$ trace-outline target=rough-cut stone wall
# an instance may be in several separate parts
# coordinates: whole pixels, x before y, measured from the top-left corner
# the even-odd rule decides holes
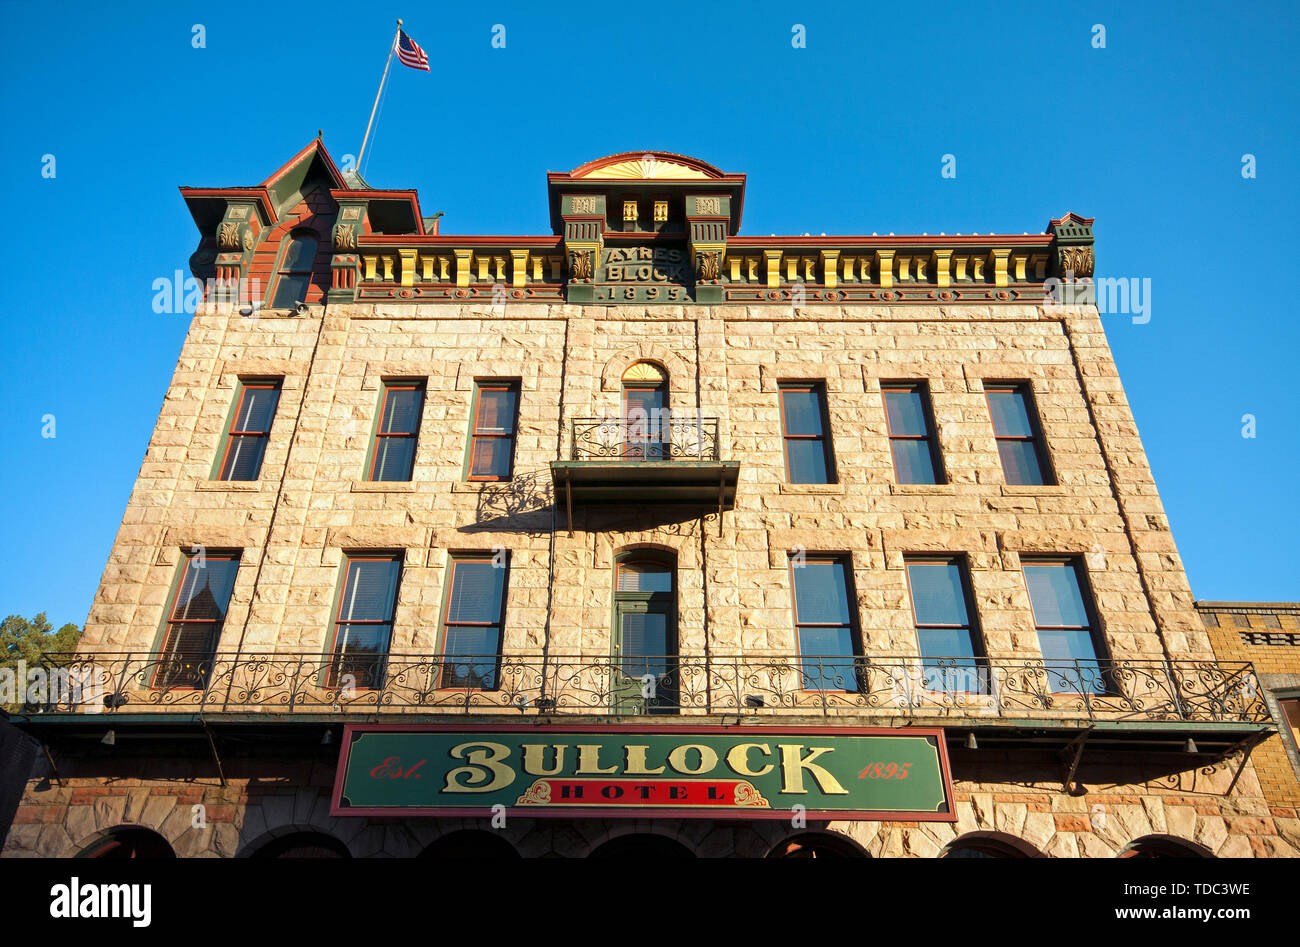
[[[448,551],[507,548],[512,556],[506,647],[531,650],[542,646],[551,537],[549,461],[567,455],[569,421],[619,411],[620,375],[635,360],[653,360],[668,370],[670,409],[718,417],[723,457],[742,462],[738,501],[721,526],[684,509],[655,522],[632,508],[580,515],[573,537],[561,527],[556,540],[550,644],[561,652],[607,654],[611,554],[633,543],[660,545],[679,556],[682,647],[703,646],[707,574],[709,642],[714,651],[794,648],[786,554],[793,548],[851,553],[866,650],[882,654],[916,652],[901,557],[908,551],[966,553],[983,632],[991,657],[1039,656],[1018,556],[1023,553],[1083,554],[1106,638],[1115,657],[1209,656],[1209,649],[1097,317],[1024,306],[898,307],[558,307],[520,303],[500,307],[431,305],[333,307],[296,318],[196,315],[89,619],[86,646],[143,649],[154,646],[182,549],[195,544],[244,550],[221,645],[224,650],[323,650],[344,549],[400,549],[406,557],[392,650],[433,648]],[[1030,381],[1058,486],[1024,487],[1005,485],[982,390],[984,379]],[[916,486],[895,484],[879,383],[903,378],[928,382],[948,484]],[[777,384],[785,379],[825,381],[838,484],[807,486],[785,484]],[[484,485],[462,480],[475,378],[519,380],[521,393],[514,482]],[[260,480],[251,484],[212,481],[213,464],[240,377],[282,376],[283,390]],[[383,381],[419,377],[428,386],[413,483],[374,484],[362,477]]]
[[[193,545],[243,550],[220,650],[323,652],[332,631],[332,607],[346,550],[398,550],[405,556],[391,651],[434,651],[449,552],[506,549],[511,556],[505,650],[608,656],[614,557],[635,545],[673,551],[678,561],[680,650],[685,653],[795,652],[788,554],[793,549],[851,554],[859,623],[868,656],[916,653],[903,556],[932,551],[966,555],[982,634],[991,658],[1040,657],[1019,558],[1025,553],[1082,555],[1105,638],[1115,658],[1212,657],[1097,314],[1027,306],[607,307],[509,303],[504,306],[408,304],[312,307],[301,317],[196,314],[87,623],[83,646],[107,650],[155,648],[182,551]],[[957,778],[957,826],[861,823],[836,826],[873,854],[932,855],[958,833],[999,832],[1051,855],[1107,855],[1145,834],[1170,835],[1219,854],[1293,854],[1295,819],[1269,812],[1251,764],[1225,799],[1228,768],[1161,781],[1122,772],[1077,798],[1061,791],[1060,773],[1023,775],[1000,771]],[[156,827],[186,854],[231,854],[288,825],[313,825],[339,836],[355,854],[408,854],[456,824],[428,820],[398,823],[328,818],[323,791],[331,772],[327,766],[290,779],[281,799],[200,778],[176,790],[145,773],[108,784],[92,775],[29,792],[5,853],[67,854],[115,823]],[[722,457],[742,463],[736,508],[723,516],[670,508],[652,517],[635,507],[578,513],[572,535],[553,511],[548,463],[568,456],[570,420],[618,412],[622,371],[642,359],[666,369],[672,410],[718,417]],[[893,379],[927,381],[949,484],[921,487],[895,484],[880,387]],[[992,381],[1030,381],[1057,486],[1005,485],[982,387]],[[787,379],[825,382],[838,484],[806,486],[785,484],[778,385]],[[284,387],[258,482],[215,483],[211,472],[240,377],[282,377]],[[504,485],[463,480],[474,379],[518,380],[521,394],[513,481]],[[367,483],[363,470],[384,379],[424,379],[427,392],[412,483]],[[694,850],[761,854],[790,832],[780,824],[663,823],[654,829],[690,839]],[[521,851],[575,854],[637,824],[518,822],[507,833]],[[173,810],[192,801],[210,807],[206,837]],[[1089,821],[1098,805],[1115,814],[1105,829]]]
[[[1060,765],[1049,757],[1011,760],[997,753],[956,751],[953,762],[957,822],[812,822],[798,826],[786,821],[633,820],[508,818],[504,827],[482,818],[336,818],[328,813],[335,764],[323,754],[310,758],[287,755],[273,760],[224,760],[229,785],[219,786],[211,760],[59,760],[64,786],[47,780],[43,760],[1,854],[5,857],[68,857],[78,853],[116,827],[139,826],[157,831],[181,857],[237,857],[250,855],[274,838],[294,832],[319,832],[341,841],[353,856],[413,857],[441,836],[464,829],[498,834],[524,856],[583,857],[607,840],[628,833],[651,833],[673,838],[700,857],[764,857],[781,842],[808,830],[847,839],[871,856],[933,857],[957,839],[994,838],[1029,854],[1051,857],[1114,857],[1139,840],[1156,838],[1181,843],[1190,851],[1221,857],[1293,857],[1300,852],[1300,819],[1271,813],[1251,772],[1244,773],[1232,797],[1222,796],[1236,768],[1229,765],[1153,778],[1150,770],[1131,758],[1111,759],[1084,768],[1085,795],[1062,792]],[[204,825],[196,826],[195,805],[201,805]]]

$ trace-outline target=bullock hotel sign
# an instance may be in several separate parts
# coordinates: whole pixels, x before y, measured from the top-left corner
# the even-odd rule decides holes
[[[672,726],[543,727],[527,725],[438,726],[377,724],[347,726],[334,789],[333,816],[491,815],[500,805],[519,817],[674,817],[724,819],[787,819],[796,805],[812,818],[954,821],[950,775],[942,731],[921,729],[714,727]]]

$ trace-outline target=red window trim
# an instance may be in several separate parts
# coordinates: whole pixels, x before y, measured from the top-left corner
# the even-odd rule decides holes
[[[385,382],[373,447],[368,480],[373,482],[375,478],[375,471],[383,438],[391,437],[396,438],[408,437],[414,439],[418,437],[424,404],[424,385],[419,382]],[[417,415],[415,430],[408,432],[382,431],[384,414],[389,394],[393,391],[417,391],[421,393],[420,409]],[[412,457],[412,469],[414,466],[415,457]],[[413,470],[407,479],[413,478]]]
[[[495,382],[475,383],[474,394],[474,411],[467,477],[467,481],[494,482],[504,482],[512,479],[515,449],[514,442],[517,432],[517,421],[520,402],[520,383],[512,381],[507,382]],[[515,393],[515,412],[510,421],[510,429],[509,433],[491,432],[482,432],[478,431],[481,408],[481,394],[485,391],[503,391]],[[511,443],[509,454],[509,467],[506,475],[486,475],[474,473],[475,449],[479,438],[508,439]]]
[[[279,392],[283,383],[278,380],[274,381],[256,380],[246,381],[240,378],[238,399],[230,421],[230,426],[226,433],[226,442],[217,474],[220,481],[228,482],[225,477],[227,463],[234,438],[258,436],[269,442],[270,426],[265,430],[239,429],[235,427],[241,414],[246,393],[250,390],[270,390]],[[273,425],[279,398],[277,393],[276,405],[269,423]]]
[[[978,613],[974,605],[968,558],[959,554],[928,554],[911,556],[904,554],[904,572],[914,629],[918,630],[933,629],[959,629],[967,631],[974,649],[979,651],[970,658],[978,668],[989,668],[989,661],[982,630],[978,624]],[[958,568],[962,586],[962,593],[967,614],[967,624],[921,623],[917,617],[909,567],[914,564],[954,565]],[[990,696],[993,691],[969,690],[951,692],[979,696]],[[958,655],[935,655],[935,660],[947,657],[966,659]],[[919,655],[923,664],[926,656]],[[918,635],[917,641],[919,653],[920,640]]]
[[[448,666],[448,658],[467,657],[486,657],[486,655],[448,655],[446,649],[448,628],[498,628],[498,638],[494,669],[499,676],[505,635],[505,583],[503,583],[502,594],[497,621],[493,622],[449,621],[447,616],[450,612],[451,598],[455,591],[456,569],[461,564],[486,564],[491,566],[494,560],[492,556],[478,555],[453,555],[450,559],[450,571],[448,576],[447,597],[440,626],[437,657],[443,662],[436,689],[444,691],[461,692],[480,691],[484,688],[442,686],[441,679]],[[508,561],[504,568],[509,569]]]
[[[856,619],[855,598],[851,583],[852,559],[850,554],[829,553],[805,554],[802,564],[832,564],[838,562],[844,564],[845,591],[850,611],[848,623],[800,622],[798,615],[798,598],[795,586],[794,557],[789,557],[788,567],[791,581],[791,604],[794,621],[797,666],[800,670],[800,681],[799,692],[805,694],[819,694],[827,692],[820,689],[808,689],[803,687],[803,658],[800,632],[801,628],[848,628],[851,652],[847,655],[839,656],[814,655],[809,658],[842,659],[855,664],[855,683],[860,685],[856,673],[857,661],[861,654],[861,643]],[[853,690],[844,693],[862,693],[860,688]]]
[[[311,278],[315,273],[315,266],[316,260],[319,255],[322,241],[319,233],[309,227],[297,227],[289,232],[283,242],[279,264],[275,272],[275,284],[269,296],[269,300],[273,303],[279,290],[281,279],[285,276],[307,276],[308,280],[303,292],[304,300],[311,287]],[[299,270],[287,269],[284,265],[294,240],[309,238],[315,242],[315,248],[307,268]]]
[[[983,387],[986,404],[995,441],[1028,441],[1034,445],[1034,451],[1045,486],[1056,485],[1056,478],[1047,454],[1045,439],[1042,434],[1036,403],[1033,397],[1032,385],[1028,381],[995,382],[985,381]],[[1029,435],[998,434],[994,413],[988,400],[989,391],[1002,393],[1007,392],[1015,392],[1021,395],[1026,415],[1031,431]]]
[[[788,448],[788,443],[792,440],[820,441],[827,474],[826,484],[838,482],[828,446],[827,398],[824,384],[812,382],[778,383],[782,432],[783,457],[785,462],[786,482],[792,484]],[[786,421],[785,396],[786,392],[810,392],[818,395],[820,434],[813,435],[799,434],[789,434]]]
[[[1029,602],[1036,632],[1062,630],[1087,632],[1093,647],[1094,659],[1101,668],[1106,690],[1093,696],[1111,696],[1114,685],[1107,666],[1112,660],[1107,643],[1101,636],[1101,627],[1090,582],[1081,557],[1065,556],[1054,556],[1038,557],[1021,555],[1020,560],[1020,570]],[[1070,568],[1074,572],[1085,614],[1089,621],[1088,625],[1051,625],[1039,624],[1025,570],[1026,566],[1040,566]],[[1079,696],[1075,691],[1054,691],[1053,694]]]
[[[385,656],[391,647],[391,633],[395,620],[398,593],[400,588],[404,563],[401,554],[345,556],[345,565],[343,577],[330,645],[327,655],[330,686],[334,686],[335,670],[334,665],[340,656],[338,649],[340,631],[343,626],[364,625],[382,625],[386,624],[390,626],[390,639],[385,650]],[[341,616],[344,605],[352,564],[364,562],[397,562],[398,568],[393,593],[393,613],[386,619],[343,620]],[[370,690],[374,688],[358,686],[356,690]]]
[[[928,384],[924,382],[905,382],[885,382],[881,384],[882,401],[884,409],[888,438],[891,443],[896,440],[917,440],[926,442],[935,474],[935,485],[948,483],[937,441],[937,428],[933,421],[932,407]],[[912,392],[920,394],[922,421],[927,431],[923,434],[894,434],[889,419],[888,400],[885,395],[892,392]],[[895,481],[899,482],[896,464],[894,468]],[[891,464],[895,462],[891,448]]]
[[[177,618],[176,611],[185,580],[191,564],[198,554],[185,551],[185,562],[179,578],[171,595],[171,603],[168,609],[159,656],[161,660],[156,664],[150,684],[150,688],[159,688],[158,676],[164,666],[163,662],[174,652],[172,646],[175,625],[210,623],[213,627],[210,633],[214,650],[224,626],[225,618],[217,619]],[[242,552],[231,551],[227,552],[203,552],[205,564],[215,561],[229,561],[235,563],[237,571],[242,558]],[[168,690],[201,690],[203,687],[166,685]],[[228,613],[229,599],[224,605]]]

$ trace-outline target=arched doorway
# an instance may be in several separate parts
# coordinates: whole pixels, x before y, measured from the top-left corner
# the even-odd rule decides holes
[[[959,838],[948,844],[940,853],[940,858],[1020,858],[1035,857],[1039,854],[1024,843],[1006,836],[1000,836],[990,833],[977,833]]]
[[[496,834],[477,830],[458,830],[443,836],[431,843],[420,854],[418,858],[464,860],[512,860],[519,859],[520,855],[510,843]]]
[[[76,857],[83,858],[128,859],[176,859],[175,853],[167,841],[159,834],[149,829],[133,826],[123,826],[111,830],[103,836],[84,848]]]
[[[1117,854],[1118,858],[1207,858],[1212,856],[1209,852],[1191,843],[1162,836],[1147,836],[1133,841]]]
[[[869,854],[847,838],[829,833],[804,833],[789,838],[774,846],[767,857],[774,858],[812,859],[841,858],[870,858]]]
[[[690,859],[695,857],[694,853],[680,843],[664,836],[649,834],[629,834],[619,836],[604,843],[591,852],[588,857],[595,859],[622,859],[661,860]]]
[[[329,835],[319,832],[296,832],[271,840],[249,856],[256,859],[293,858],[350,858],[351,854],[343,843]]]

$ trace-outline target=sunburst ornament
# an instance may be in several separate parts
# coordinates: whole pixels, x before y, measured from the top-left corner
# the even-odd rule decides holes
[[[665,375],[659,367],[651,363],[645,362],[638,362],[629,367],[622,375],[622,382],[648,382],[661,383],[665,381]]]
[[[709,180],[708,175],[694,168],[647,153],[640,158],[611,164],[593,171],[584,177],[595,179],[689,179]]]

